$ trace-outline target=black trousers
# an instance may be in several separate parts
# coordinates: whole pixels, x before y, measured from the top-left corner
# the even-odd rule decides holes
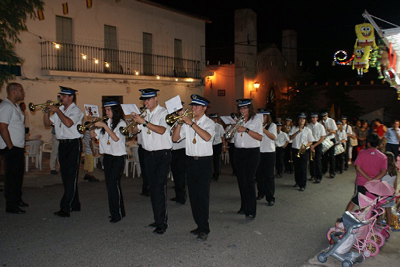
[[[60,203],[60,207],[61,211],[68,213],[72,210],[80,210],[81,206],[79,199],[78,188],[77,184],[78,178],[81,155],[82,147],[82,142],[80,138],[77,139],[63,140],[59,142],[59,159],[61,176],[64,188],[64,194],[62,198]]]
[[[387,143],[386,146],[386,151],[389,151],[393,153],[394,154],[394,158],[396,162],[397,161],[397,157],[399,153],[399,144],[391,144]]]
[[[103,159],[104,172],[107,190],[108,194],[109,210],[112,218],[115,219],[121,219],[126,216],[125,211],[123,197],[121,188],[120,183],[122,174],[124,170],[125,162],[125,156],[116,156],[104,154]]]
[[[316,179],[322,180],[322,144],[319,144],[319,145],[315,147],[315,155],[312,162],[311,160],[310,162],[310,175]]]
[[[230,162],[232,168],[233,174],[234,175],[236,175],[236,168],[234,160],[234,152],[235,148],[234,143],[229,143],[229,150],[228,150]]]
[[[13,147],[10,151],[8,148],[1,150],[4,160],[5,177],[4,190],[4,194],[6,202],[6,209],[13,209],[17,208],[21,200],[22,194],[22,189],[24,170],[24,148]]]
[[[292,143],[288,143],[288,144],[284,150],[284,158],[285,172],[293,172],[293,164],[292,147]]]
[[[141,174],[143,180],[142,185],[142,194],[148,194],[149,192],[149,186],[148,179],[146,173],[145,163],[144,150],[141,144],[140,146],[139,144],[138,148],[139,160],[140,164]]]
[[[255,176],[260,160],[260,152],[259,148],[239,148],[235,147],[234,158],[237,172],[236,172],[239,188],[241,200],[241,205],[240,210],[243,210],[246,216],[251,215],[256,215],[256,195],[254,181]]]
[[[222,143],[215,145],[213,145],[213,174],[212,176],[213,180],[218,180],[219,176],[221,172],[221,159],[222,147]]]
[[[344,167],[346,171],[348,168],[349,156],[350,140],[350,136],[346,142],[346,145],[344,157]]]
[[[337,171],[340,173],[343,173],[344,164],[344,160],[345,156],[344,158],[346,152],[344,152],[340,154],[335,156],[336,170]]]
[[[167,179],[172,157],[171,154],[171,150],[148,151],[144,150],[145,162],[146,174],[148,179],[150,191],[151,201],[153,212],[155,222],[157,227],[165,229],[168,227],[167,221],[168,217],[166,204],[167,188]]]
[[[275,164],[277,175],[282,175],[284,166],[284,148],[282,147],[276,147],[276,166]]]
[[[209,211],[210,189],[210,183],[212,171],[212,156],[204,157],[200,157],[196,158],[187,156],[187,180],[189,196],[193,218],[200,232],[208,234],[210,232],[209,223]]]
[[[268,202],[275,201],[274,192],[275,194],[275,183],[274,179],[275,165],[275,160],[276,152],[268,152],[266,153],[260,153],[260,161],[257,169],[256,176],[258,195],[265,196]]]
[[[173,150],[171,152],[172,154],[171,169],[174,180],[175,190],[175,197],[177,202],[181,202],[182,203],[186,202],[186,163],[187,165],[186,159],[186,155],[185,148],[181,148],[183,149]]]
[[[322,158],[322,173],[325,174],[328,170],[328,162],[329,164],[329,173],[334,176],[335,174],[335,161],[334,150],[334,146],[333,146],[327,151],[326,151]],[[333,138],[334,139],[329,139],[335,144],[336,144],[336,140]]]
[[[309,154],[309,150],[305,150],[307,151],[303,154],[300,154],[300,157],[297,157],[299,150],[294,148],[292,150],[294,166],[295,181],[298,185],[300,187],[306,188],[307,178],[307,166],[308,160],[310,156]]]

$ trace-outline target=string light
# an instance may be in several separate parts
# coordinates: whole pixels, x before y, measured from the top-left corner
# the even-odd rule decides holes
[[[61,45],[57,43],[53,42],[52,42],[54,45],[56,49],[60,49]]]
[[[88,59],[87,58],[87,56],[85,54],[81,53],[83,61],[84,60]]]
[[[354,55],[352,55],[352,57],[350,59],[346,60],[348,56],[347,52],[343,50],[338,50],[334,55],[334,62],[338,65],[350,65],[350,62],[354,59]],[[343,54],[343,57],[339,57],[340,54]]]
[[[94,63],[97,64],[99,63],[99,60],[95,58],[94,59]]]
[[[110,67],[108,66],[110,66],[108,62],[105,62],[105,67],[108,68]]]

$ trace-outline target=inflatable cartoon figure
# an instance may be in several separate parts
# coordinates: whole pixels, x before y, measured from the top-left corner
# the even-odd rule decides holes
[[[353,64],[352,68],[355,69],[357,69],[357,73],[360,78],[363,74],[364,73],[368,72],[369,64],[369,60],[371,48],[370,46],[365,47],[357,46],[355,47]]]
[[[376,47],[374,32],[374,29],[371,23],[363,23],[363,24],[359,24],[355,26],[355,30],[357,38],[355,46],[366,47],[364,46],[369,46]]]

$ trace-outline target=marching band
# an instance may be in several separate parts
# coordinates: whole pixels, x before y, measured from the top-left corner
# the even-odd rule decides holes
[[[344,156],[339,157],[341,166],[335,166],[336,144],[340,144],[344,151],[350,132],[344,121],[336,123],[325,111],[319,115],[323,119],[318,123],[318,113],[311,113],[311,121],[307,126],[305,113],[300,113],[294,127],[290,118],[273,122],[270,110],[260,109],[256,112],[251,99],[237,99],[237,113],[230,114],[230,122],[225,124],[225,129],[219,122],[221,118],[215,113],[207,117],[206,113],[210,101],[199,95],[191,94],[191,111],[182,108],[172,113],[158,103],[158,89],[148,88],[140,90],[143,106],[139,113],[131,112],[133,121],[127,124],[120,102],[108,99],[102,104],[106,115],[82,126],[83,113],[76,104],[76,90],[60,86],[60,101],[49,101],[43,104],[29,104],[30,109],[42,108],[44,112],[43,121],[46,126],[54,125],[56,136],[59,142],[59,159],[64,191],[60,204],[60,210],[54,213],[58,217],[70,217],[71,211],[81,211],[77,183],[82,148],[81,135],[86,131],[90,132],[90,137],[98,140],[100,153],[103,154],[103,165],[109,204],[110,222],[115,223],[126,217],[121,187],[121,177],[124,169],[126,157],[126,137],[137,136],[139,158],[142,169],[143,186],[141,195],[150,196],[154,222],[148,225],[155,228],[153,232],[161,235],[165,233],[168,227],[167,196],[167,179],[170,169],[174,177],[175,195],[171,200],[184,206],[186,200],[186,184],[194,221],[197,227],[191,231],[201,241],[207,240],[210,231],[209,220],[210,188],[211,180],[217,181],[220,173],[221,155],[229,152],[233,173],[237,178],[240,195],[240,207],[237,213],[245,215],[246,220],[255,220],[256,214],[257,200],[266,199],[267,206],[275,206],[275,178],[281,178],[283,173],[294,173],[295,186],[301,191],[305,191],[307,180],[307,167],[309,162],[311,178],[316,183],[320,183],[329,163],[329,174],[332,179],[335,175],[335,168],[342,172]]]

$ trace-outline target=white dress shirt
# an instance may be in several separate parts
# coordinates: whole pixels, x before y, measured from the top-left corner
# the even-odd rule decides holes
[[[280,131],[280,132],[277,136],[275,140],[275,146],[278,147],[283,147],[286,143],[287,142],[290,140],[288,135],[284,132]]]
[[[275,140],[270,139],[263,131],[261,144],[260,145],[260,152],[263,153],[271,152],[275,152]],[[276,137],[277,137],[277,127],[275,123],[271,123],[268,129],[267,130]]]
[[[168,149],[172,149],[172,140],[170,134],[170,127],[166,124],[165,118],[168,113],[166,109],[158,105],[151,113],[147,108],[147,114],[145,120],[155,125],[162,126],[166,128],[165,132],[162,135],[154,132],[149,129],[141,124],[138,125],[138,129],[142,131],[142,136],[143,142],[142,146],[145,150],[150,151],[155,151]]]
[[[235,147],[238,148],[253,148],[260,147],[261,143],[261,142],[251,137],[248,133],[242,132],[243,133],[236,132],[234,139]],[[250,130],[255,132],[261,135],[263,134],[262,127],[262,123],[260,119],[255,116],[251,119],[246,122],[243,126],[249,129]]]
[[[0,103],[0,122],[8,125],[8,129],[13,146],[21,148],[24,148],[25,144],[25,132],[24,115],[19,106],[20,105],[14,105],[8,98],[4,98],[6,99]],[[7,145],[0,135],[0,149],[4,149]]]
[[[181,126],[180,133],[180,138],[183,139],[185,138],[186,154],[187,156],[196,157],[213,156],[213,141],[215,133],[215,123],[209,118],[204,114],[197,122],[195,122],[198,126],[210,134],[211,136],[210,140],[206,141],[200,137],[190,125],[184,124]]]
[[[225,132],[223,126],[221,124],[217,123],[215,123],[215,134],[214,138],[213,145],[217,145],[222,143],[222,137],[223,137]]]
[[[353,135],[352,127],[349,125],[348,124],[344,124],[343,127],[343,128],[345,131],[347,135],[347,137],[349,137]]]
[[[314,142],[315,140],[310,129],[308,127],[304,127],[302,131],[296,135],[294,139],[293,138],[292,148],[299,149],[302,145],[306,145],[310,142]],[[290,131],[289,136],[293,135],[294,134],[298,131],[299,131],[299,127],[297,126],[293,126]]]
[[[176,150],[183,149],[186,147],[186,143],[185,139],[181,139],[179,140],[177,141],[179,142],[173,142],[172,145],[172,150]]]
[[[78,132],[77,127],[78,124],[82,124],[82,120],[84,116],[83,112],[80,109],[74,102],[65,110],[65,106],[60,106],[60,110],[65,116],[69,118],[73,121],[73,125],[72,126],[68,128],[65,124],[62,123],[60,118],[59,117],[56,113],[50,116],[50,120],[54,125],[57,140],[58,139],[74,139],[83,137],[83,135]]]
[[[334,120],[333,119],[328,117],[326,120],[321,122],[322,126],[323,124],[325,128],[327,133],[328,133],[328,129],[329,130],[337,131],[337,126]],[[332,133],[327,136],[325,137],[329,139],[335,138],[335,134]]]
[[[343,141],[341,140],[347,140],[347,135],[345,131],[346,130],[338,130],[336,134],[337,141],[340,143]]]
[[[389,128],[384,137],[387,138],[387,143],[389,144],[393,144],[397,145],[399,144],[399,140],[397,135],[398,134],[400,135],[400,129],[397,130],[397,134],[396,133],[395,129],[392,127],[390,128]]]
[[[125,155],[127,154],[126,147],[126,139],[124,135],[119,131],[120,127],[126,127],[127,123],[123,120],[120,120],[120,121],[117,125],[113,131],[117,136],[120,139],[116,142],[111,138],[107,132],[106,131],[103,135],[100,128],[95,130],[96,136],[96,137],[99,141],[99,152],[102,154],[106,154],[116,156],[120,156]],[[110,128],[111,130],[111,121],[112,120],[108,119],[107,124]]]
[[[312,131],[313,136],[315,140],[315,142],[318,142],[321,138],[322,136],[326,136],[326,132],[324,126],[320,123],[318,122],[314,123],[316,124],[310,123],[306,126]]]

